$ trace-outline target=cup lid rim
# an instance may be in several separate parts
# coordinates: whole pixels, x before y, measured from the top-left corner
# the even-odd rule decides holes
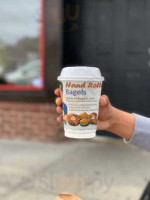
[[[96,80],[100,81],[104,81],[104,77],[100,76],[102,77],[98,76],[100,77],[87,76],[85,77],[81,77],[77,76],[79,77],[71,76],[69,77],[65,76],[67,77],[63,76],[59,76],[58,75],[57,80],[61,81],[62,79],[62,81],[65,80],[63,81],[68,80],[76,80],[80,81],[85,80],[91,80],[89,81],[93,80],[91,81],[98,81]]]

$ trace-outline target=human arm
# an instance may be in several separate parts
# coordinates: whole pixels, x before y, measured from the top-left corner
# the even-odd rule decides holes
[[[106,95],[102,95],[100,98],[100,107],[98,119],[97,129],[100,130],[106,130],[114,133],[128,140],[131,138],[133,132],[134,126],[134,115],[120,110],[112,106],[107,96]],[[56,99],[56,103],[57,107],[56,109],[59,114],[63,113],[62,112],[62,110],[61,106],[62,102],[61,93],[59,88],[58,87],[55,91],[55,93],[58,97]],[[58,122],[63,122],[62,116],[60,116],[57,118]]]
[[[133,114],[122,111],[112,106],[107,96],[103,94],[100,98],[100,107],[98,119],[97,129],[100,130],[104,130],[109,131],[123,138],[125,143],[130,143],[146,149],[146,150],[150,151],[150,119],[136,114]],[[58,113],[61,114],[62,110],[61,106],[62,100],[60,96],[60,89],[56,89],[54,93],[58,96],[56,100],[57,108],[56,108]],[[59,122],[63,122],[63,120],[61,116],[60,115],[57,119]]]

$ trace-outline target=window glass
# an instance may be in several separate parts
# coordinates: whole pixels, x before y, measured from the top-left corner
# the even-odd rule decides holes
[[[37,87],[37,88],[42,87],[42,80],[40,63],[39,52],[39,36],[40,8],[40,0],[0,0],[0,84],[10,85],[12,87],[22,86],[26,86]]]

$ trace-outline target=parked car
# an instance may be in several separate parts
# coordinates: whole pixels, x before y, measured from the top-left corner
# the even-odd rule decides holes
[[[18,66],[20,67],[16,70],[12,72],[10,72],[5,75],[5,79],[6,81],[14,84],[15,85],[30,85],[32,83],[32,79],[33,80],[40,77],[40,61],[38,60],[34,61],[33,61],[22,66]]]

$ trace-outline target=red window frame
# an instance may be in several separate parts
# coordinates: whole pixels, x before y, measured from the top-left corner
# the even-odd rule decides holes
[[[40,91],[44,90],[45,86],[44,83],[45,77],[44,70],[45,72],[45,67],[44,58],[45,54],[44,39],[44,1],[46,0],[40,0],[40,25],[39,30],[40,28],[39,41],[39,51],[40,61],[40,65],[41,75],[43,83],[42,82],[42,87],[38,88],[34,87],[29,85],[30,86],[20,85],[14,85],[16,86],[9,84],[1,84],[0,87],[0,91]]]

